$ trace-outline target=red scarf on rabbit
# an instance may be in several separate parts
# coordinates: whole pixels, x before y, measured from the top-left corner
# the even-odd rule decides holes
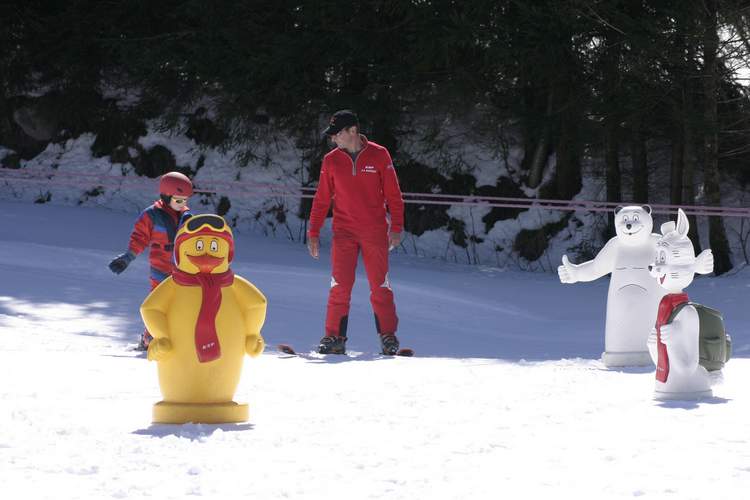
[[[202,273],[190,274],[175,268],[172,275],[175,283],[184,286],[200,286],[202,293],[202,301],[195,329],[195,343],[198,360],[202,363],[212,361],[221,357],[221,351],[215,324],[217,314],[221,305],[222,296],[221,287],[232,286],[234,279],[234,274],[231,270],[218,274]]]
[[[687,293],[679,293],[677,294],[668,294],[663,297],[659,305],[656,323],[657,341],[657,347],[658,357],[656,371],[656,380],[666,383],[669,373],[669,360],[666,345],[661,342],[661,338],[660,327],[664,325],[669,318],[672,312],[678,305],[689,301]]]

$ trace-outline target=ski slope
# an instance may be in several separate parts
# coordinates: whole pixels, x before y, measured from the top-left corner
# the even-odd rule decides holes
[[[607,281],[562,286],[555,276],[458,265],[394,254],[391,274],[400,321],[400,341],[418,352],[415,358],[380,357],[364,274],[361,268],[353,295],[348,344],[351,357],[284,358],[271,347],[285,341],[303,352],[313,348],[322,334],[329,275],[327,247],[320,261],[311,260],[302,245],[246,234],[236,234],[237,257],[232,269],[258,286],[269,299],[268,318],[262,334],[270,348],[260,358],[247,359],[236,401],[250,403],[250,423],[239,425],[151,425],[151,406],[160,399],[155,366],[128,349],[142,330],[138,308],[147,291],[147,259],[141,255],[121,276],[112,275],[105,265],[124,248],[135,215],[90,208],[0,202],[0,499],[204,498],[405,499],[524,498],[613,499],[640,497],[666,499],[746,498],[750,480],[750,397],[747,382],[750,378],[750,273],[743,271],[729,277],[697,279],[688,290],[692,299],[722,310],[735,344],[735,356],[714,388],[714,398],[706,401],[659,403],[652,400],[653,369],[606,370],[597,359],[602,350]]]

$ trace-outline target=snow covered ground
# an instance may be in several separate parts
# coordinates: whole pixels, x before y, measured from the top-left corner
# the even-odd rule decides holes
[[[539,498],[602,499],[641,497],[665,499],[745,498],[750,484],[750,359],[750,272],[744,271],[730,277],[698,279],[688,290],[692,299],[723,310],[736,351],[710,401],[659,403],[652,400],[653,369],[605,370],[597,359],[602,349],[607,281],[563,286],[555,276],[449,264],[402,255],[394,255],[391,274],[400,318],[402,344],[415,348],[419,357],[387,359],[375,354],[378,346],[363,273],[358,275],[349,325],[351,357],[283,358],[270,349],[261,358],[247,360],[236,400],[250,403],[251,420],[245,425],[151,425],[151,406],[160,399],[155,366],[127,349],[142,329],[137,309],[147,290],[147,261],[142,255],[122,276],[112,276],[105,264],[124,249],[134,216],[100,209],[0,202],[0,498],[100,499],[105,498],[386,498],[390,499]],[[269,298],[269,313],[263,333],[269,346],[288,341],[301,350],[311,349],[321,337],[329,275],[327,255],[314,262],[301,245],[239,233],[234,271],[256,284]]]

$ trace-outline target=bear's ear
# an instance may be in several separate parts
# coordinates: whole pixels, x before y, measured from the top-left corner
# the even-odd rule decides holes
[[[650,205],[647,204],[642,206],[642,207],[650,216],[652,213],[652,209]]]
[[[616,216],[624,207],[625,206],[619,205],[615,208],[614,212]]]

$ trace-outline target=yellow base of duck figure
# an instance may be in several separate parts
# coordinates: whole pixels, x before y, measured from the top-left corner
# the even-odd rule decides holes
[[[141,314],[148,330],[154,338],[148,349],[147,358],[158,363],[159,382],[163,398],[153,409],[153,423],[227,423],[248,421],[248,406],[234,402],[233,398],[239,382],[245,354],[255,357],[263,353],[264,343],[261,332],[266,312],[266,300],[263,294],[244,278],[234,275],[229,266],[234,254],[233,234],[222,217],[215,215],[198,215],[191,218],[178,230],[175,240],[175,272],[148,295],[141,307]]]

